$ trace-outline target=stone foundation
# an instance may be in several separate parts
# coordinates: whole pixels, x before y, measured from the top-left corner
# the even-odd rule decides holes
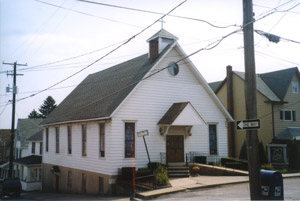
[[[117,175],[108,175],[92,172],[71,168],[66,167],[58,166],[59,171],[53,171],[53,167],[56,165],[50,164],[42,164],[43,172],[42,192],[52,192],[71,193],[75,193],[98,194],[112,194],[116,192],[114,192]],[[71,175],[68,173],[71,172]]]

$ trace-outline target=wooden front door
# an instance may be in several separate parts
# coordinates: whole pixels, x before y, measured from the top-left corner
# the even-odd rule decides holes
[[[167,135],[166,138],[166,149],[167,161],[170,162],[184,162],[184,136],[180,135]]]

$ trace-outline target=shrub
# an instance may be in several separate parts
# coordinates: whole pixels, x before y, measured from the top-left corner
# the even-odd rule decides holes
[[[261,167],[261,169],[270,170],[274,170],[273,166],[271,165],[273,164],[262,164]]]
[[[196,166],[192,166],[192,168],[190,170],[192,175],[196,175],[200,173],[200,167],[195,165]]]
[[[158,164],[156,169],[154,170],[155,178],[156,185],[161,186],[163,186],[167,184],[168,182],[168,175],[167,171],[164,166],[163,166],[160,164]]]

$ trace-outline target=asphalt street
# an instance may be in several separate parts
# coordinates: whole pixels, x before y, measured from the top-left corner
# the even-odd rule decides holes
[[[244,183],[240,184],[232,184],[216,187],[202,189],[182,192],[159,196],[150,200],[165,201],[176,200],[180,201],[217,200],[250,200],[250,191],[248,183]],[[70,194],[52,193],[31,192],[27,193],[23,193],[19,199],[13,198],[5,197],[1,200],[8,200],[12,201],[16,200],[29,201],[42,201],[65,200],[86,200],[90,201],[95,200],[105,200],[124,201],[128,201],[131,199],[128,197],[121,197],[123,196],[116,197],[93,195]],[[300,177],[293,178],[284,178],[284,200],[300,200]]]
[[[228,185],[205,189],[181,192],[176,193],[167,195],[163,195],[158,197],[150,200],[165,201],[175,200],[181,201],[216,200],[250,200],[250,194],[249,183],[244,183],[242,184],[232,184]],[[300,200],[300,176],[295,178],[288,178],[284,179],[284,200]]]

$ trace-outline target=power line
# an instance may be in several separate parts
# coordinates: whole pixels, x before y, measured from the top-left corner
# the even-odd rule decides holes
[[[18,101],[24,100],[28,98],[32,97],[38,94],[48,90],[67,80],[93,65],[102,59],[118,49],[122,46],[126,44],[138,35],[140,34],[157,22],[161,19],[167,15],[175,9],[184,3],[185,1],[183,2],[173,9],[168,13],[158,19],[153,23],[135,35],[130,38],[126,41],[102,57],[98,59],[82,69],[64,79],[51,86],[40,91],[29,96],[19,99]],[[214,48],[220,44],[223,40],[233,34],[237,33],[242,30],[243,26],[242,28],[236,30],[222,37],[218,40],[214,42],[211,43],[204,48],[202,48],[196,51],[182,59],[176,62],[179,62],[192,56],[203,50],[210,50]],[[253,21],[249,23],[253,23],[255,22],[253,19]],[[263,17],[261,19],[265,17],[263,15]],[[248,24],[244,25],[247,26],[247,25]]]
[[[123,41],[118,42],[102,48],[95,50],[79,55],[75,56],[60,60],[44,64],[39,65],[26,68],[20,68],[19,71],[25,70],[32,69],[45,66],[55,64],[66,61],[79,58],[84,56],[92,54],[100,51],[114,46],[118,44],[122,43],[127,40],[123,40]],[[2,71],[1,73],[3,73]]]
[[[259,30],[254,30],[256,33],[267,38],[270,42],[274,42],[277,43],[281,40],[282,40],[295,43],[300,44],[300,42],[298,41],[293,40],[285,38],[269,33]]]
[[[1,117],[2,114],[5,110],[7,106],[10,102],[9,100],[6,105],[4,107],[0,114]]]
[[[66,10],[81,14],[88,16],[94,17],[97,18],[104,20],[105,20],[117,23],[123,24],[134,27],[138,28],[142,28],[142,27],[127,23],[111,19],[103,17],[98,16],[83,12],[76,10],[75,10],[68,8],[53,4],[38,0],[34,0],[37,2],[52,6],[60,8]]]
[[[300,66],[300,64],[298,63],[293,62],[286,60],[276,57],[269,55],[265,53],[261,52],[257,50],[254,51],[265,56],[271,57],[271,58],[283,61],[289,63],[293,64],[294,65]]]
[[[269,8],[273,9],[271,7],[259,5],[257,4],[252,4],[257,7],[267,8],[271,9]],[[291,11],[287,11],[287,12],[295,14],[300,14],[299,12]]]
[[[128,43],[146,30],[148,29],[156,23],[161,19],[173,11],[187,1],[188,0],[185,0],[172,9],[166,14],[159,18],[142,30],[137,33],[115,48],[103,56],[93,62],[85,67],[60,81],[38,92],[29,96],[16,100],[19,101],[24,100],[26,99],[34,96],[50,89],[73,77],[81,72],[86,69],[92,66],[101,60],[117,50]]]
[[[105,6],[112,7],[116,8],[129,10],[134,11],[148,13],[160,15],[163,15],[163,13],[152,11],[139,9],[127,7],[115,5],[103,3],[90,1],[84,0],[76,0],[82,2],[94,4]],[[181,16],[169,14],[167,16],[178,18],[190,20],[202,22],[207,24],[215,28],[224,28],[235,27],[239,27],[238,25],[234,24],[235,25],[222,26],[218,26],[211,23],[205,20],[194,18]]]

